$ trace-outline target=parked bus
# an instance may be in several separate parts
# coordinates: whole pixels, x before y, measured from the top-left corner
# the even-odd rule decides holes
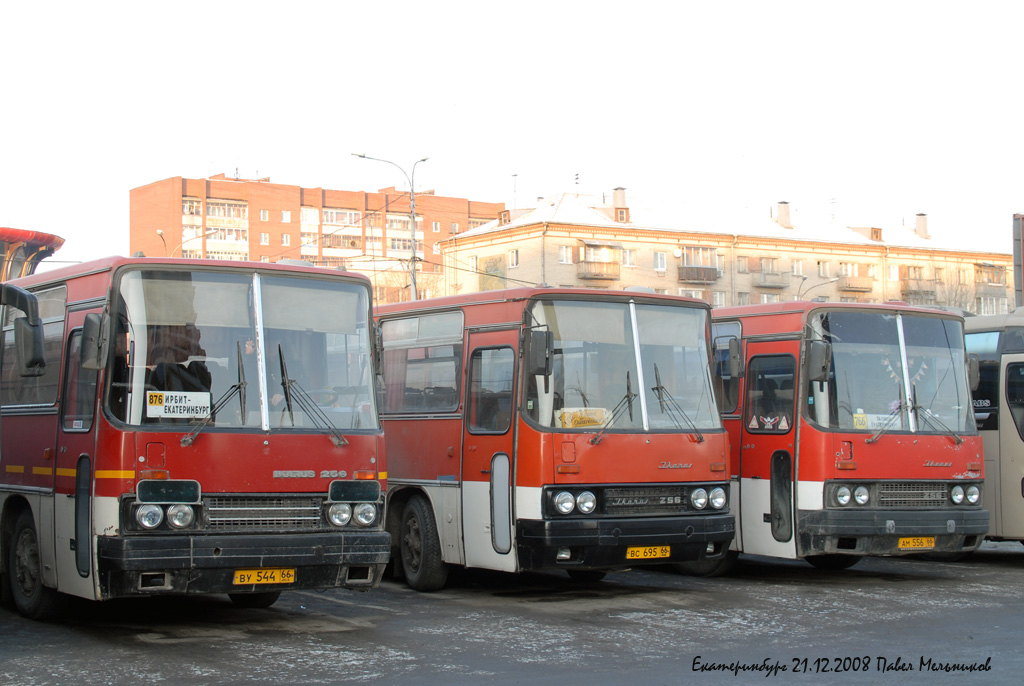
[[[962,318],[950,313],[898,305],[790,302],[714,309],[713,327],[722,412],[732,447],[733,502],[739,518],[733,553],[721,560],[684,565],[686,571],[707,575],[725,572],[739,552],[788,559],[804,559],[822,569],[846,569],[865,555],[898,555],[923,552],[954,553],[976,549],[988,528],[988,513],[982,505],[983,473],[982,445],[972,417]],[[744,373],[731,372],[725,363],[729,348],[742,352]]]
[[[0,569],[4,593],[24,616],[40,618],[57,613],[65,594],[89,599],[224,592],[240,607],[266,607],[286,589],[371,588],[379,583],[391,546],[383,527],[384,441],[376,406],[370,287],[363,277],[306,267],[190,260],[111,258],[23,278],[15,282],[38,300],[46,373],[23,377],[14,345],[23,346],[22,324],[10,304],[4,305],[2,359],[0,363]]]
[[[1007,315],[968,316],[965,322],[967,351],[979,357],[980,383],[974,394],[974,409],[976,422],[984,443],[985,473],[984,505],[992,515],[988,538],[996,540],[1016,540],[1024,542],[1024,309],[1018,309]]]
[[[710,311],[704,302],[651,294],[574,289],[524,288],[382,306],[376,310],[382,338],[385,397],[382,415],[389,448],[388,530],[393,538],[392,556],[410,586],[425,591],[443,587],[451,565],[507,571],[564,570],[576,580],[600,580],[606,571],[640,564],[672,562],[726,555],[736,524],[729,510],[728,440],[717,412],[710,370]]]

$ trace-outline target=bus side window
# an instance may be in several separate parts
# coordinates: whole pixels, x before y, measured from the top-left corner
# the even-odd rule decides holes
[[[504,433],[511,427],[512,407],[512,385],[514,365],[514,354],[511,348],[474,350],[470,361],[469,378],[470,398],[469,429],[476,433]]]
[[[82,336],[82,330],[75,330],[69,339],[66,369],[65,388],[62,413],[62,426],[67,431],[87,431],[91,429],[94,413],[98,372],[94,370],[84,369],[80,364],[80,355]]]
[[[1019,434],[1024,438],[1024,364],[1016,363],[1007,365],[1006,386],[1006,402]]]

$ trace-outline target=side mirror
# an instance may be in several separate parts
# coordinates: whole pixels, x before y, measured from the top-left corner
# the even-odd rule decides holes
[[[729,368],[730,378],[735,379],[741,378],[744,374],[745,368],[741,341],[737,338],[730,338],[729,343]]]
[[[822,382],[827,381],[831,358],[831,344],[822,340],[813,340],[808,343],[806,363],[806,376],[809,381],[814,382]]]
[[[967,360],[967,367],[970,392],[973,392],[977,390],[980,384],[980,361],[977,353],[969,353]]]
[[[42,376],[45,372],[45,364],[43,340],[43,327],[41,322],[37,319],[35,324],[30,324],[26,317],[20,317],[14,320],[14,328],[17,364],[19,375],[25,377],[35,377]]]
[[[79,362],[81,368],[88,370],[101,370],[105,365],[107,354],[107,343],[106,330],[107,318],[96,313],[91,313],[86,315],[84,320]]]
[[[527,331],[527,343],[526,374],[537,376],[549,376],[553,369],[553,358],[554,336],[553,332],[549,330],[532,330]]]

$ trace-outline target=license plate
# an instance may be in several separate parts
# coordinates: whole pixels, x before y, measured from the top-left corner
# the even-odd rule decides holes
[[[294,568],[267,568],[265,569],[243,569],[235,571],[233,583],[235,585],[272,584],[290,584],[295,582],[295,572]]]
[[[898,544],[899,549],[904,550],[922,550],[933,549],[935,546],[935,537],[900,537]]]
[[[670,556],[670,546],[652,546],[648,547],[628,547],[626,551],[626,560],[642,560],[662,558],[666,558]]]

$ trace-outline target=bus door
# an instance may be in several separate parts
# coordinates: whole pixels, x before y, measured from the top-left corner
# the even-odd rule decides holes
[[[796,558],[796,544],[794,515],[795,459],[794,443],[795,393],[794,385],[796,364],[794,355],[778,353],[780,344],[749,341],[747,345],[748,360],[744,388],[740,459],[740,525],[743,532],[743,552],[789,558]]]
[[[463,535],[466,565],[505,571],[516,571],[516,558],[512,542],[513,444],[514,388],[516,353],[519,331],[511,330],[469,333],[467,349],[466,394],[462,471],[462,489]]]
[[[1001,536],[1013,539],[1024,539],[1024,360],[1018,355],[1004,357],[1006,361],[1003,377],[1005,381],[1005,392],[998,419],[999,461],[997,465],[990,465],[986,460],[986,469],[997,469],[999,490],[994,499],[998,506],[998,514],[992,513],[993,518],[999,517],[1002,526],[992,528]],[[1009,361],[1015,358],[1022,361]]]
[[[68,312],[67,327],[69,334],[65,343],[59,425],[55,462],[54,520],[55,524],[55,555],[59,584],[62,591],[84,597],[92,597],[94,580],[91,576],[91,545],[92,482],[95,472],[95,418],[97,403],[97,371],[83,368],[80,363],[84,312]]]

